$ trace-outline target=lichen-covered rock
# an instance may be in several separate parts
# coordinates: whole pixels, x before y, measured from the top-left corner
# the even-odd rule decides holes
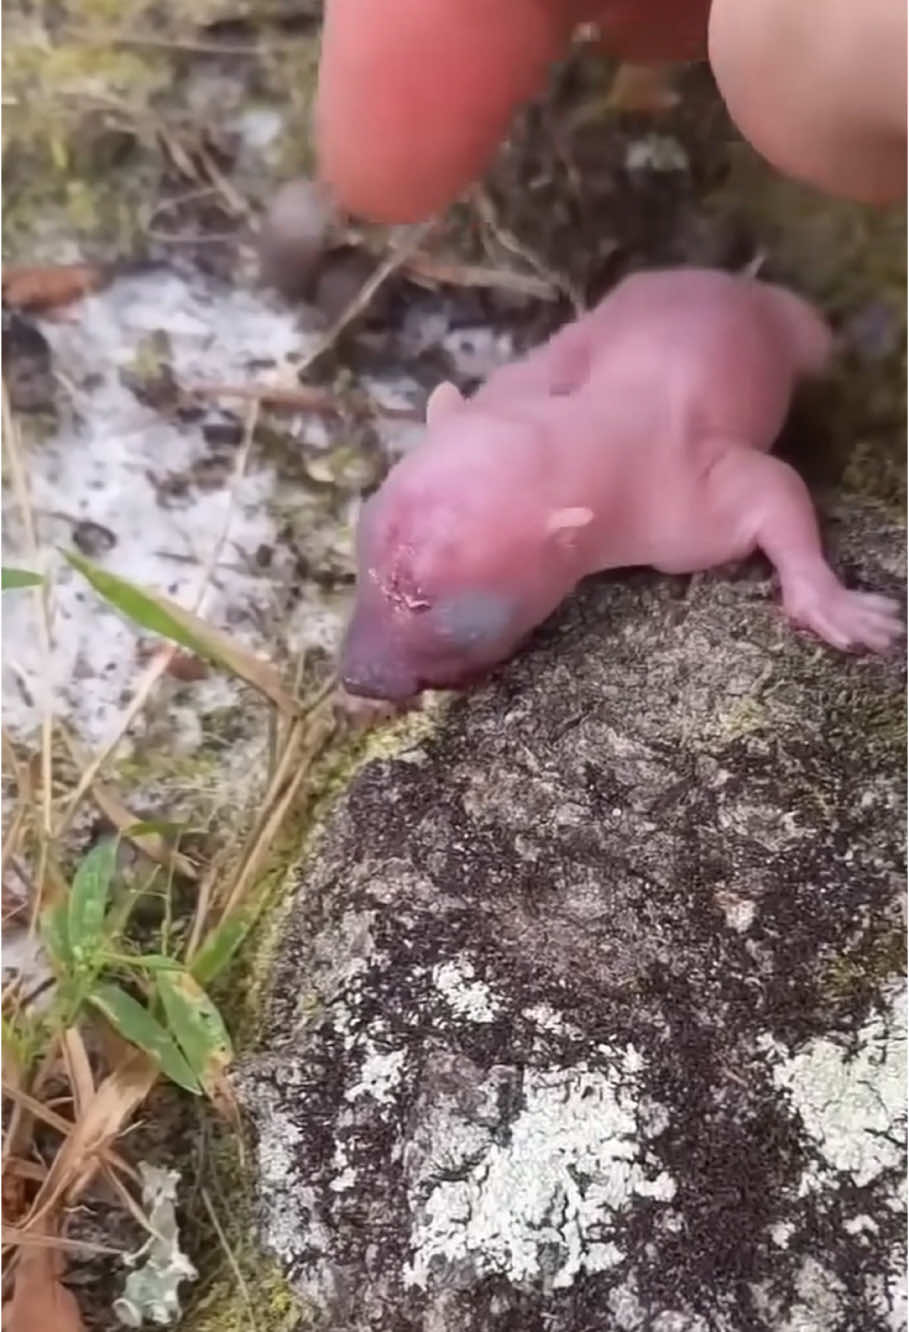
[[[642,1332],[877,1332],[905,1327],[903,1171],[905,1000],[902,983],[904,851],[903,678],[898,661],[844,658],[791,631],[754,568],[680,581],[638,573],[592,580],[490,687],[450,702],[433,734],[365,764],[336,807],[312,851],[283,926],[265,1018],[266,1046],[240,1071],[240,1094],[255,1127],[263,1241],[310,1307],[313,1325],[336,1331],[583,1332],[606,1328]],[[902,582],[903,534],[879,505],[846,493],[826,504],[828,534],[840,568],[854,580],[893,592]]]

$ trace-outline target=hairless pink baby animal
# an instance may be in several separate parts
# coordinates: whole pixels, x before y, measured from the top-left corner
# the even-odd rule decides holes
[[[797,379],[823,371],[832,345],[828,327],[808,303],[782,288],[717,271],[682,269],[638,273],[622,281],[600,305],[523,358],[499,370],[467,401],[452,384],[441,384],[429,398],[425,438],[393,470],[362,511],[357,537],[358,581],[356,604],[341,652],[341,677],[350,694],[401,701],[428,687],[460,687],[508,657],[588,573],[646,564],[666,573],[688,573],[740,559],[760,547],[778,571],[786,614],[837,648],[885,650],[902,630],[897,605],[890,598],[845,588],[824,558],[812,499],[796,471],[768,453],[782,428]]]

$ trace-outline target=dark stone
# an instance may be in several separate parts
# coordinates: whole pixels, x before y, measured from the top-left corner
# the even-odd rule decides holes
[[[256,1128],[263,1239],[327,1330],[589,1332],[606,1327],[640,1332],[763,1332],[767,1329],[882,1332],[902,1325],[891,1301],[903,1263],[902,1058],[892,979],[903,970],[905,744],[901,661],[850,659],[793,632],[766,586],[710,574],[679,597],[678,580],[632,574],[592,580],[488,688],[453,700],[433,734],[365,764],[311,850],[276,946],[262,1052],[242,1070],[241,1096]],[[894,592],[902,585],[902,532],[856,496],[829,509],[837,559],[861,585]]]

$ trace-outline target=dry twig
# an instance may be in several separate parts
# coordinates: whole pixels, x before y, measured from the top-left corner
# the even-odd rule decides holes
[[[254,1308],[248,1287],[232,1249],[212,1203],[207,1189],[204,1186],[201,1190],[201,1197],[210,1221],[216,1233],[247,1309],[250,1327],[254,1332],[257,1326],[254,1313]]]
[[[53,720],[49,672],[52,641],[46,587],[42,585],[32,590],[38,610],[39,632],[45,665],[42,682],[41,765],[42,802],[41,834],[36,887],[30,921],[30,932],[34,932],[42,902],[51,840],[53,836],[52,801],[52,760]],[[30,558],[38,563],[38,544],[17,422],[12,410],[5,381],[2,390],[2,415],[3,433],[16,501],[21,514]]]
[[[439,259],[427,254],[418,253],[411,256],[404,264],[404,269],[410,276],[436,284],[466,287],[480,287],[513,292],[548,301],[556,300],[560,293],[559,283],[550,277],[520,273],[510,269],[458,263]]]
[[[378,265],[369,278],[316,345],[305,358],[299,368],[300,375],[322,355],[333,346],[346,328],[366,310],[375,295],[388,278],[405,265],[436,223],[433,219],[410,229],[405,236]]]

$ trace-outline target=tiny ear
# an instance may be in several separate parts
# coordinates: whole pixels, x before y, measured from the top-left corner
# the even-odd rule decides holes
[[[593,520],[594,515],[592,510],[586,507],[568,507],[553,511],[548,515],[545,528],[547,538],[554,543],[557,548],[567,553],[572,551],[577,534]]]
[[[438,385],[430,394],[426,406],[426,421],[428,425],[433,425],[442,420],[452,411],[463,405],[464,399],[457,387],[452,383],[447,381]]]
[[[548,516],[546,523],[546,530],[548,534],[553,535],[563,534],[569,536],[575,531],[587,526],[592,522],[595,513],[588,507],[568,507],[551,512]]]

